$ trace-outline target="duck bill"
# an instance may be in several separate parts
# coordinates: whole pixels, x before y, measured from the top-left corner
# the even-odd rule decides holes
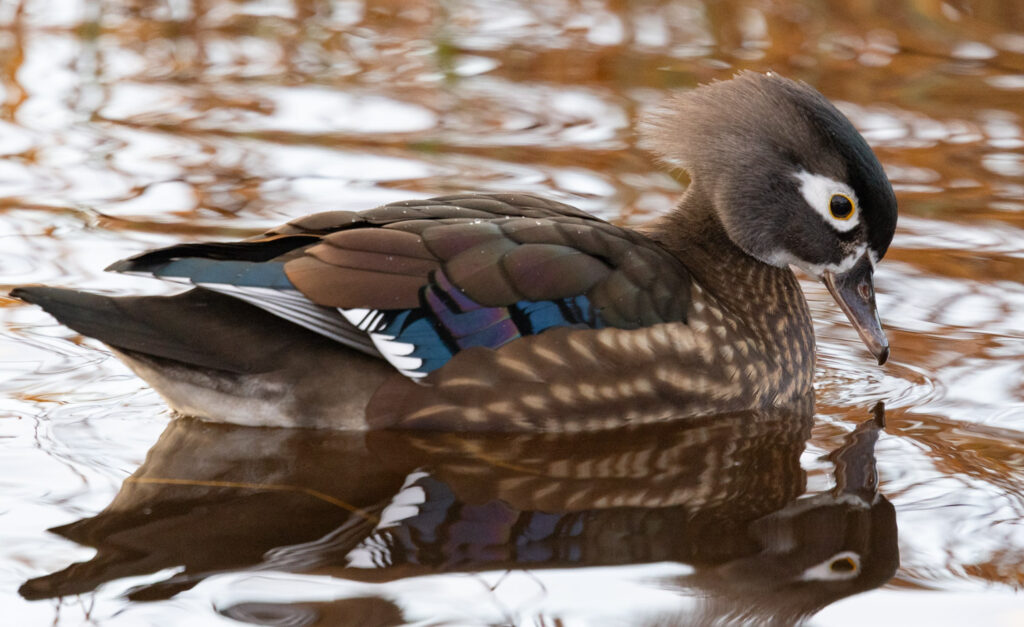
[[[881,325],[877,312],[872,278],[873,267],[866,253],[850,270],[837,274],[826,270],[822,276],[822,281],[848,318],[868,349],[874,356],[880,365],[885,363],[889,355],[889,344]]]

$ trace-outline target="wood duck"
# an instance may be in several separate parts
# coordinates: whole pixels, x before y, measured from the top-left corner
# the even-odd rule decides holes
[[[691,181],[676,210],[637,230],[616,226],[570,206],[527,194],[462,194],[389,204],[363,212],[333,211],[301,218],[250,240],[226,243],[189,243],[151,251],[114,263],[109,270],[179,281],[195,288],[172,297],[111,297],[48,287],[19,287],[11,295],[39,305],[69,327],[106,343],[180,413],[238,424],[341,428],[413,427],[451,430],[580,431],[735,411],[813,404],[814,339],[809,311],[791,264],[822,280],[880,365],[890,353],[876,310],[871,275],[894,236],[897,200],[880,164],[851,123],[813,87],[775,75],[744,72],[729,81],[715,82],[674,97],[642,122],[643,145],[690,174]]]

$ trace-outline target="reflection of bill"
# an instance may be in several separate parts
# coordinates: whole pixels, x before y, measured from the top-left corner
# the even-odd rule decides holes
[[[240,428],[182,420],[173,422],[109,507],[95,517],[56,529],[56,533],[99,549],[94,559],[25,583],[21,594],[32,599],[88,592],[106,581],[182,566],[170,579],[133,590],[132,599],[165,598],[189,588],[211,574],[252,570],[307,573],[358,582],[383,583],[380,593],[412,576],[489,571],[552,573],[573,569],[584,586],[592,567],[665,563],[686,564],[684,576],[663,577],[664,569],[648,567],[649,586],[702,601],[689,609],[705,616],[805,616],[838,599],[879,585],[893,576],[897,563],[895,515],[890,504],[878,494],[873,453],[881,418],[863,423],[831,457],[836,466],[836,486],[830,493],[802,496],[806,479],[798,461],[810,432],[810,417],[778,412],[730,415],[693,422],[584,434],[477,435],[415,432],[348,433]],[[360,592],[340,595],[350,610],[372,608],[374,615],[400,616]],[[283,605],[276,610],[336,616],[333,604]],[[241,604],[224,611],[239,617],[275,611],[268,605]]]
[[[828,456],[835,466],[835,486],[830,492],[805,496],[768,515],[751,522],[747,528],[748,537],[757,546],[755,550],[675,581],[682,588],[700,591],[704,602],[699,611],[709,620],[748,620],[768,615],[781,624],[794,624],[842,598],[880,586],[894,575],[899,563],[895,509],[879,492],[874,450],[880,428],[884,428],[884,406],[879,402],[873,410],[874,418],[861,424],[847,436],[843,445]]]

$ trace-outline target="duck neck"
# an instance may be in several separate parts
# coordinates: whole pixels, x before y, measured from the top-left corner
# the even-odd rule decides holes
[[[769,265],[745,253],[730,239],[710,200],[710,196],[698,184],[691,184],[676,210],[646,226],[643,231],[680,259],[686,266],[696,284],[715,299],[722,310],[744,324],[763,344],[770,353],[773,347],[784,347],[793,341],[810,346],[813,354],[813,333],[807,304],[795,275],[789,268]]]

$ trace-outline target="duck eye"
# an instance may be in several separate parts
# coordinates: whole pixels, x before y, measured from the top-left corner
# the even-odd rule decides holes
[[[830,568],[833,572],[842,573],[851,572],[855,571],[857,567],[854,561],[849,557],[844,557],[834,561],[830,564]]]
[[[846,220],[850,218],[854,210],[854,206],[852,200],[844,194],[836,193],[831,196],[830,203],[830,212],[833,217],[840,220]]]

